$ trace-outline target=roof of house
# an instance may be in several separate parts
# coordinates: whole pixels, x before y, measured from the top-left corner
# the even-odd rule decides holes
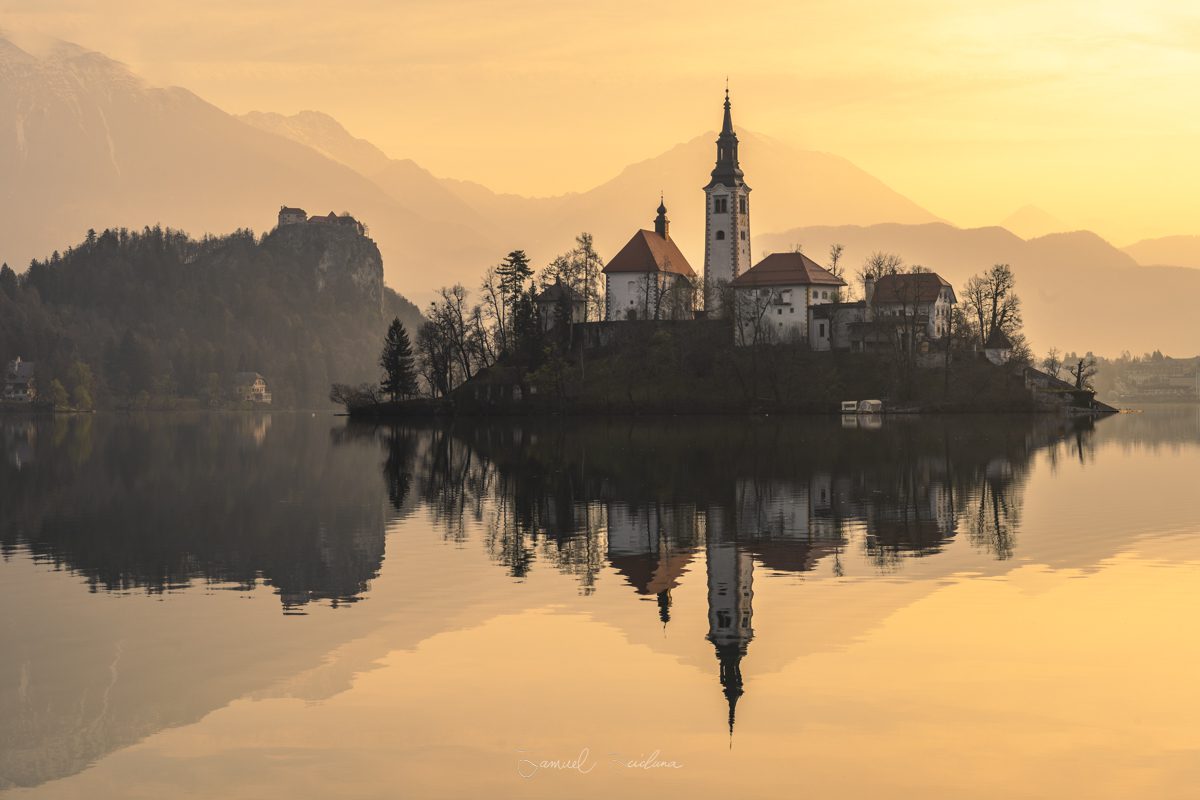
[[[952,302],[957,302],[952,286],[936,272],[923,272],[914,274],[896,274],[880,276],[875,282],[873,304],[934,303],[944,288],[950,288]]]
[[[583,298],[580,294],[561,282],[561,279],[556,279],[555,283],[546,287],[536,296],[536,303],[557,303],[565,295],[568,300],[573,303],[578,302],[583,302]]]
[[[24,381],[33,379],[35,374],[35,363],[21,360],[10,362],[7,372],[7,376],[9,380],[20,381]]]
[[[1026,366],[1025,371],[1026,375],[1049,388],[1053,388],[1063,390],[1073,390],[1076,388],[1073,384],[1030,366]]]
[[[304,214],[306,213],[304,209],[292,207],[282,206],[280,209],[280,213],[289,213]]]
[[[988,336],[984,344],[984,349],[1013,349],[1013,342],[998,328],[993,328],[992,332]]]
[[[733,280],[730,285],[738,288],[764,286],[811,285],[844,286],[845,282],[800,252],[783,252],[769,254],[757,264]]]
[[[263,380],[265,383],[265,378],[260,374],[256,372],[237,372],[234,377],[234,382],[239,385],[246,384],[251,384],[259,380]]]
[[[619,273],[637,273],[664,272],[677,274],[691,278],[697,275],[670,236],[661,236],[653,231],[639,230],[629,241],[608,263],[603,270],[604,274]]]

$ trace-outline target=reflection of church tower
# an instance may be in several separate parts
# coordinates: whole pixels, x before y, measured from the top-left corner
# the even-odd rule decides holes
[[[747,645],[753,637],[752,620],[752,592],[753,561],[749,553],[742,552],[731,543],[720,542],[714,538],[709,540],[707,547],[707,561],[709,624],[708,638],[715,646],[720,668],[720,681],[729,705],[729,728],[732,735],[737,699],[744,693],[740,664],[747,651]]]
[[[751,267],[748,195],[751,190],[745,183],[738,159],[738,140],[733,128],[731,117],[731,106],[727,88],[722,129],[717,142],[717,159],[708,185],[703,188],[706,194],[706,229],[704,273],[706,288],[706,310],[718,312],[723,287]]]

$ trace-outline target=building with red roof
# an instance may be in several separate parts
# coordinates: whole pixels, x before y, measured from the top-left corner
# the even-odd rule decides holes
[[[605,281],[606,321],[645,319],[687,319],[693,315],[693,295],[697,275],[669,234],[669,224],[664,203],[660,201],[653,231],[639,229],[604,268]]]
[[[811,313],[814,307],[840,300],[845,281],[830,272],[799,251],[771,254],[730,282],[735,316],[735,336],[739,344],[806,341],[828,336],[828,330],[822,329],[826,322],[816,320]]]

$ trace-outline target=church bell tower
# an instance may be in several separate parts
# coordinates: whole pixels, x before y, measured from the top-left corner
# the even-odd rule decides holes
[[[721,299],[729,282],[750,268],[749,187],[745,183],[738,159],[738,140],[733,128],[728,87],[726,90],[722,130],[717,140],[717,157],[710,181],[704,188],[706,196],[706,213],[704,275],[706,309],[710,312],[721,312]]]

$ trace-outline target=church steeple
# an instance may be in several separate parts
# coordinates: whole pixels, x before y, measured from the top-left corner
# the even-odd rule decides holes
[[[746,646],[742,644],[723,643],[715,645],[720,667],[720,682],[728,704],[728,726],[732,737],[735,721],[735,711],[737,702],[744,692],[740,666],[742,658],[746,655]]]
[[[719,681],[728,705],[728,726],[732,737],[737,701],[744,693],[741,663],[754,634],[752,626],[753,574],[753,560],[749,554],[740,550],[733,542],[721,541],[722,537],[714,531],[706,542],[706,554],[708,586],[709,628],[707,639],[714,645],[719,667]]]
[[[749,217],[749,194],[751,190],[744,180],[744,175],[739,163],[738,138],[733,128],[730,96],[727,84],[725,93],[722,129],[716,141],[717,157],[709,182],[704,188],[706,196],[706,217],[704,277],[705,308],[710,315],[725,314],[726,310],[720,307],[724,287],[751,267],[751,247]]]
[[[657,216],[655,220],[655,224],[654,231],[662,238],[668,238],[669,234],[669,220],[666,216],[667,210],[662,196],[660,194],[660,204],[657,209]]]
[[[732,124],[731,104],[728,87],[726,87],[722,128],[717,140],[717,155],[716,164],[711,174],[712,180],[707,188],[719,185],[733,187],[742,185],[744,175],[739,165],[738,154],[738,139]]]

